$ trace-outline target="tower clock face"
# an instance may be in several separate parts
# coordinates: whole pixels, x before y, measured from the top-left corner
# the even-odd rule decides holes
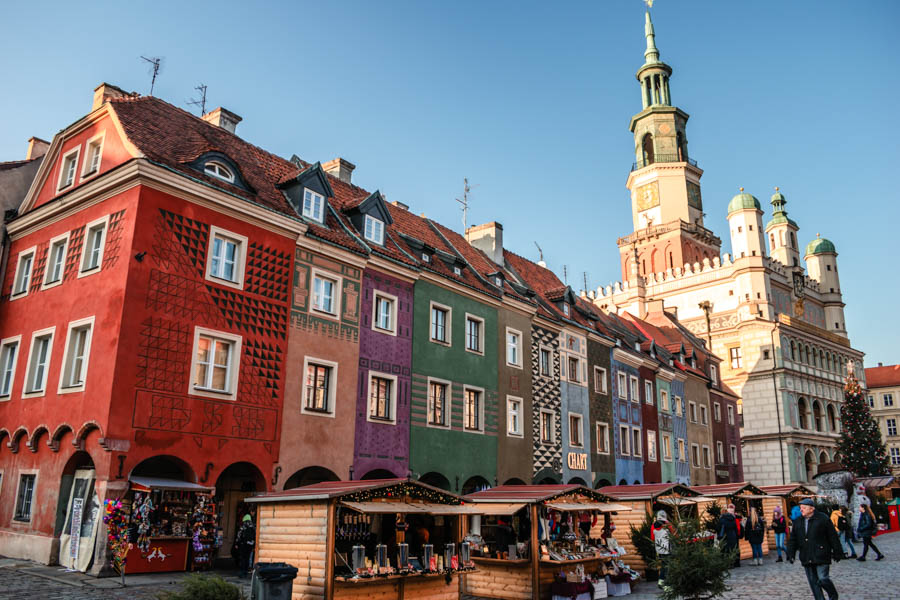
[[[698,184],[691,182],[687,182],[688,204],[692,207],[702,211],[701,189]]]
[[[659,205],[659,199],[658,182],[654,181],[638,187],[635,192],[638,211],[643,211],[655,207]]]

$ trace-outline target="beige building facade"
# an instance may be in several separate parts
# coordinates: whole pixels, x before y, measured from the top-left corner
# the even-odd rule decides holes
[[[772,213],[766,225],[760,200],[742,190],[728,203],[728,224],[732,253],[721,254],[721,240],[704,225],[700,182],[703,172],[688,153],[687,114],[672,105],[669,81],[672,69],[660,61],[653,26],[647,14],[645,63],[636,74],[641,85],[643,109],[631,119],[637,158],[625,184],[631,193],[634,231],[618,240],[623,281],[587,294],[599,308],[644,316],[649,302],[661,300],[688,330],[707,342],[713,352],[723,359],[721,380],[741,397],[740,408],[744,478],[759,486],[812,480],[820,463],[834,461],[839,439],[843,381],[850,359],[864,387],[863,353],[851,347],[846,327],[835,245],[817,235],[801,251],[799,225],[788,217],[785,196],[777,188],[771,199]]]
[[[877,421],[885,443],[892,475],[900,477],[900,365],[893,365],[885,366],[878,362],[878,366],[866,369],[866,380],[868,384],[867,398],[873,418]]]

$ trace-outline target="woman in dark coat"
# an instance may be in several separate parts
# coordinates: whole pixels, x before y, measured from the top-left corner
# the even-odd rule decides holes
[[[876,532],[876,521],[873,512],[867,503],[860,506],[860,517],[857,529],[858,536],[863,539],[863,553],[856,559],[859,561],[865,561],[869,546],[877,553],[876,561],[882,560],[884,556],[876,546],[872,542],[872,538]]]
[[[742,535],[742,529],[740,521],[735,516],[735,505],[729,504],[727,508],[727,512],[721,516],[720,521],[721,525],[718,537],[721,542],[721,547],[724,552],[735,552],[734,567],[740,567],[740,552],[738,548],[738,542]]]
[[[759,517],[755,508],[750,507],[750,515],[745,530],[745,537],[750,544],[752,549],[752,565],[762,566],[762,545],[765,535],[765,522],[763,518]]]

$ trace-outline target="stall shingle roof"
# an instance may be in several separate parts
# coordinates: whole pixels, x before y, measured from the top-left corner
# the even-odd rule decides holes
[[[749,491],[754,494],[766,494],[763,490],[755,486],[749,482],[732,482],[727,483],[708,485],[692,486],[690,488],[704,496],[717,497],[734,495],[745,491]]]
[[[760,488],[766,495],[781,496],[787,496],[799,491],[799,492],[811,495],[815,495],[815,492],[803,484],[797,483],[790,483],[790,484],[766,486],[761,486]]]
[[[338,498],[362,492],[379,490],[401,485],[410,485],[442,494],[449,497],[455,501],[462,501],[462,497],[409,478],[393,478],[385,479],[323,482],[277,492],[271,492],[247,498],[246,502],[274,502],[294,500],[320,500]]]
[[[551,500],[561,496],[579,493],[590,496],[599,501],[608,501],[610,496],[582,485],[572,484],[556,484],[536,485],[504,485],[473,493],[465,496],[465,500],[473,502],[523,502],[527,503]]]
[[[654,484],[638,484],[628,485],[606,486],[596,490],[601,493],[609,496],[616,500],[629,500],[652,499],[673,493],[677,493],[684,496],[694,497],[700,495],[695,488],[688,487],[681,484],[667,483],[658,483]]]

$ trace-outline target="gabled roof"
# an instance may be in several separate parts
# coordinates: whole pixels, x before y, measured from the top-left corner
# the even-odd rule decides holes
[[[900,365],[889,365],[887,366],[882,366],[866,368],[865,371],[866,384],[869,389],[887,387],[900,386]]]
[[[246,501],[257,503],[314,500],[322,500],[334,498],[343,498],[363,493],[381,492],[384,496],[393,495],[403,495],[420,492],[435,496],[432,501],[449,504],[459,504],[463,501],[461,497],[410,478],[392,478],[392,479],[337,481],[324,482],[277,492],[271,492],[247,498]]]
[[[386,203],[380,191],[376,190],[357,205],[354,209],[349,210],[356,211],[366,214],[374,214],[387,225],[393,224],[393,219],[389,211],[386,206]]]
[[[466,501],[475,502],[542,502],[576,494],[580,494],[601,502],[606,502],[610,500],[609,496],[582,485],[570,484],[557,484],[541,485],[535,484],[533,485],[503,485],[470,494],[464,497]]]
[[[628,485],[606,486],[596,490],[617,500],[652,500],[662,496],[677,494],[681,496],[694,497],[701,495],[690,487],[681,484],[671,483],[658,483],[654,484],[640,484]]]
[[[758,495],[763,495],[766,493],[761,489],[748,482],[732,482],[712,485],[691,486],[691,488],[704,496],[715,497],[731,496],[747,492]]]
[[[790,484],[766,486],[762,486],[758,488],[766,494],[774,496],[787,496],[795,494],[806,495],[811,496],[816,495],[814,491],[801,483],[790,483]]]

